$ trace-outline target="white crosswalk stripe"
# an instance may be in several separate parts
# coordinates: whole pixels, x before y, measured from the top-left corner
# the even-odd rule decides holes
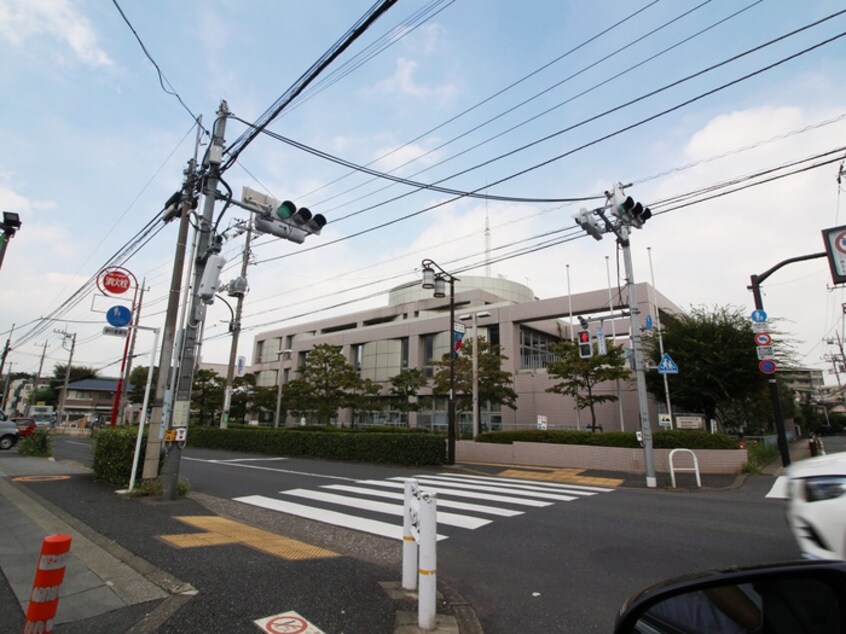
[[[561,483],[541,482],[517,479],[442,473],[415,476],[420,488],[437,494],[437,520],[439,533],[449,528],[474,530],[492,523],[495,517],[512,517],[524,514],[530,509],[547,507],[559,502],[569,502],[614,490],[609,488]],[[403,491],[406,478],[396,477],[383,480],[370,479],[358,480],[351,484],[331,484],[312,489],[301,488],[279,491],[279,498],[257,495],[238,497],[236,501],[317,521],[394,539],[402,539]],[[439,534],[438,539],[445,539],[448,535]]]

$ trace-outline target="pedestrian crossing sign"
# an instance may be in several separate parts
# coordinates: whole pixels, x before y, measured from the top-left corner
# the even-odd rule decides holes
[[[659,374],[678,374],[679,370],[678,366],[671,358],[668,353],[665,353],[657,367]]]

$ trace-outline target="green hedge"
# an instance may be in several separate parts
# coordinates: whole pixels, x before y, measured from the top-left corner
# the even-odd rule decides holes
[[[132,427],[117,427],[98,430],[95,434],[94,457],[92,465],[92,469],[96,477],[117,486],[125,487],[129,484],[138,430],[137,426]],[[140,481],[143,468],[143,459],[139,459],[138,468],[136,472],[136,479]],[[146,444],[146,430],[142,439],[142,451]]]
[[[335,428],[303,431],[303,428],[260,428],[246,429],[191,426],[187,440],[189,446],[214,449],[222,449],[285,456],[303,456],[333,460],[367,462],[417,466],[446,464],[446,444],[443,434],[414,434],[390,432],[366,432]]]
[[[516,442],[534,442],[614,447],[637,448],[641,446],[637,440],[635,432],[604,432],[595,433],[584,431],[534,430],[515,430],[517,431],[485,432],[479,435],[478,441],[483,442],[509,444]],[[664,449],[684,448],[693,449],[739,449],[738,439],[722,434],[712,434],[702,431],[687,431],[674,430],[653,432],[653,447]]]

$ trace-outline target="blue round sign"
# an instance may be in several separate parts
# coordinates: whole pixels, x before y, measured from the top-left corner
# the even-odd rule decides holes
[[[125,306],[117,305],[108,310],[106,316],[108,322],[112,327],[121,328],[130,324],[132,317],[130,309]]]
[[[766,322],[768,317],[766,312],[762,309],[755,309],[751,314],[751,320],[756,323],[762,323]]]

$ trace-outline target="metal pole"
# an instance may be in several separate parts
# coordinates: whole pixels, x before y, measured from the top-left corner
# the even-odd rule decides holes
[[[472,375],[473,387],[472,406],[473,428],[473,438],[475,439],[480,434],[479,407],[478,360],[479,350],[477,320],[477,313],[473,312],[473,338]]]
[[[621,395],[621,381],[618,377],[615,381],[616,387],[616,393],[618,405],[620,430],[625,432],[625,423],[624,410]],[[608,256],[605,256],[606,262],[606,269],[609,303],[609,310],[612,314],[614,311],[613,298],[611,282],[610,267],[610,260]],[[611,321],[612,339],[616,346],[616,319],[612,317]]]
[[[454,333],[455,327],[454,323],[455,319],[454,288],[454,278],[449,276],[450,297],[449,308],[449,343],[450,353],[449,376],[450,385],[448,401],[448,444],[447,465],[455,465],[456,439],[455,400],[455,354]]]
[[[132,369],[132,363],[134,355],[143,302],[146,280],[142,279],[137,309],[133,312],[134,322],[132,326],[131,341],[129,348],[129,353],[126,364],[126,368],[123,374],[123,380],[126,387],[121,393],[118,411],[118,423],[122,425],[126,423],[125,411],[128,398],[128,390],[129,380]]]
[[[630,228],[624,225],[620,227],[619,240],[623,250],[627,281],[630,315],[631,337],[635,368],[636,380],[639,404],[640,421],[643,444],[647,487],[654,489],[657,485],[654,462],[652,434],[648,408],[648,401],[642,352],[639,311],[637,303],[629,236]]]
[[[647,247],[649,261],[652,286],[653,299],[652,304],[656,322],[656,328],[658,336],[659,348],[659,352],[662,358],[664,354],[663,339],[660,321],[660,313],[655,296],[657,290],[655,287],[654,273],[652,260],[651,247]],[[667,373],[662,373],[666,400],[667,413],[670,418],[670,429],[673,429],[672,420],[672,412]]]
[[[569,330],[570,340],[574,342],[575,338],[573,328],[572,296],[570,282],[570,274],[569,265],[566,265],[567,289],[569,309]],[[580,419],[580,410],[578,406],[578,388],[577,393],[574,399],[574,406],[576,417],[577,430],[581,430]]]
[[[153,328],[154,333],[154,342],[150,357],[150,363],[147,374],[147,378],[138,430],[130,480],[128,490],[130,493],[134,488],[136,475],[140,454],[147,409],[150,395],[153,371],[155,364],[155,357],[158,346],[160,328]]]
[[[124,346],[124,350],[121,364],[120,373],[117,383],[110,420],[111,427],[115,426],[117,421],[118,412],[124,385],[124,373],[126,368],[129,351],[130,337],[127,336]],[[133,296],[131,311],[132,316],[136,313],[139,287],[136,277],[129,271],[124,269],[126,273],[130,275],[135,285],[135,289]]]
[[[237,354],[238,342],[240,330],[240,323],[244,299],[244,294],[240,293],[237,297],[235,312],[232,331],[232,337],[229,360],[227,371],[226,383],[224,399],[224,408],[221,417],[220,428],[227,428],[229,419],[234,378],[234,371]],[[246,277],[249,260],[252,229],[252,217],[251,215],[248,223],[240,272],[240,276],[245,279]]]
[[[778,445],[782,460],[783,467],[789,466],[791,462],[787,443],[785,425],[778,390],[777,381],[774,374],[767,376],[778,439]],[[826,251],[787,259],[780,262],[760,275],[750,275],[751,284],[749,288],[752,290],[755,308],[763,310],[762,296],[760,290],[760,284],[773,273],[788,264],[812,259],[828,257]]]

